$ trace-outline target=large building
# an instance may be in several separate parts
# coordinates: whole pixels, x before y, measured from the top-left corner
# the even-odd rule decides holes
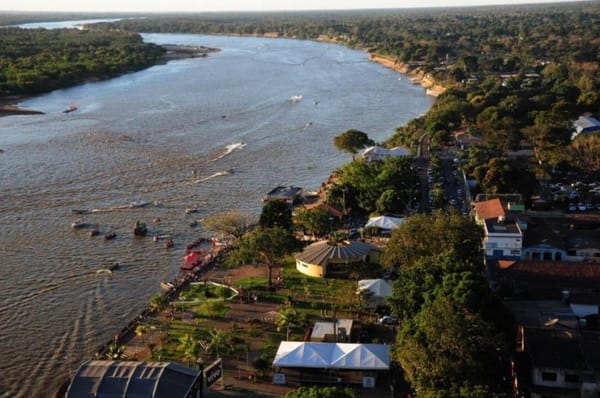
[[[73,377],[64,398],[86,398],[99,397],[122,398],[196,398],[202,387],[202,371],[171,362],[152,362],[97,360],[89,360],[82,364]]]
[[[303,274],[315,277],[325,277],[334,274],[348,274],[348,265],[363,263],[377,262],[379,257],[380,249],[370,244],[356,240],[344,241],[337,244],[331,244],[326,240],[311,244],[305,248],[302,252],[295,255],[297,270]]]

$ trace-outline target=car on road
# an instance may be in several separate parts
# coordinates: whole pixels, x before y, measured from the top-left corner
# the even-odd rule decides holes
[[[398,322],[397,321],[394,317],[387,315],[382,316],[384,317],[379,318],[378,323],[382,325],[394,325]]]

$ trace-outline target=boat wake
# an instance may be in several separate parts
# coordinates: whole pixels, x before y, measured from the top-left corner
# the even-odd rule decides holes
[[[247,144],[243,142],[239,142],[239,143],[230,144],[225,147],[225,151],[214,159],[212,160],[215,161],[221,159],[226,156],[234,152],[235,151],[243,149]]]
[[[223,171],[220,171],[213,174],[209,176],[199,179],[198,179],[193,182],[197,184],[222,176],[224,176],[233,174],[233,170],[227,170]]]

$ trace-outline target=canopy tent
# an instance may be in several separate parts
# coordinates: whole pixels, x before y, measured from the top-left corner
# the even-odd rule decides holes
[[[390,345],[377,344],[324,343],[306,342],[300,342],[282,341],[273,362],[273,367],[308,368],[342,369],[349,370],[388,370],[390,361],[389,356]]]
[[[369,218],[368,222],[366,223],[365,227],[377,227],[383,229],[387,229],[389,230],[397,228],[404,223],[404,218],[393,217],[387,216],[381,216]]]
[[[382,279],[366,279],[358,281],[358,291],[367,290],[371,292],[374,297],[387,297],[391,296],[392,292],[390,284],[386,280]]]

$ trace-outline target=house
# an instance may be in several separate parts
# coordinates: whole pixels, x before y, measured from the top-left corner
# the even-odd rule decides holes
[[[594,368],[598,361],[595,357],[600,356],[600,336],[596,333],[583,335],[577,331],[562,329],[545,328],[541,329],[531,328],[524,328],[521,334],[520,348],[523,352],[517,352],[513,359],[513,385],[515,389],[515,396],[537,398],[590,398],[597,397],[600,390],[600,380],[596,375],[600,369]]]
[[[350,265],[375,262],[377,263],[381,249],[368,243],[354,240],[344,241],[334,244],[324,240],[312,244],[306,247],[302,252],[295,254],[296,264],[296,269],[303,274],[315,277],[324,277],[336,274],[348,274]]]
[[[411,156],[410,150],[400,147],[396,147],[389,149],[383,147],[377,146],[372,146],[366,148],[358,154],[363,159],[368,162],[381,161],[388,157],[396,157]]]
[[[528,229],[525,235],[523,246],[523,259],[533,261],[565,261],[600,262],[600,218],[589,214],[585,217],[574,215],[570,215],[559,218],[531,218]]]
[[[578,118],[573,124],[574,131],[572,134],[571,139],[575,139],[579,135],[583,133],[589,133],[600,132],[600,121],[595,118],[591,116],[583,115]]]
[[[193,369],[171,362],[151,362],[100,360],[90,360],[83,363],[76,372],[71,381],[64,398],[113,397],[125,398],[130,397],[167,398],[192,398],[197,396],[202,387],[202,370]]]
[[[578,315],[578,308],[566,300],[511,300],[506,303],[514,314],[518,326],[517,345],[511,361],[514,397],[531,397],[542,398],[575,397],[594,398],[598,396],[600,376],[600,332],[587,327],[585,319]],[[597,318],[597,306],[594,310]]]
[[[515,260],[520,259],[524,233],[527,229],[528,218],[524,213],[524,208],[521,203],[519,195],[505,195],[501,198],[497,197],[485,200],[478,200],[482,198],[478,195],[477,200],[473,205],[476,222],[484,228],[484,237],[482,243],[483,249],[487,260]]]
[[[267,203],[265,202],[276,200],[284,201],[290,205],[296,204],[302,200],[302,188],[298,187],[290,186],[278,186],[270,191],[262,198],[262,202]]]
[[[532,297],[538,299],[561,299],[567,292],[573,296],[597,292],[600,285],[600,263],[567,262],[551,261],[498,261],[493,270],[493,284],[506,295],[510,295],[514,297]]]

